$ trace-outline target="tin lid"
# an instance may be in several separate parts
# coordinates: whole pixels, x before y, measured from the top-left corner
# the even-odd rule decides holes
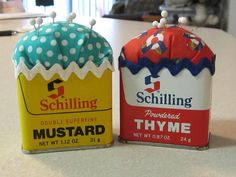
[[[142,33],[136,37],[132,39],[126,44],[123,47],[119,59],[119,63],[120,67],[128,67],[133,74],[138,73],[143,67],[147,67],[154,76],[164,67],[168,69],[172,75],[178,74],[182,69],[186,68],[195,76],[199,74],[203,68],[208,68],[212,75],[214,74],[215,70],[215,56],[211,50],[202,39],[197,36],[191,32],[186,30],[180,25],[169,25],[163,24],[164,18],[162,18],[160,22],[153,22],[154,27]]]
[[[15,65],[16,77],[22,72],[30,81],[36,73],[40,73],[45,78],[50,79],[49,75],[52,76],[57,73],[65,79],[73,72],[79,77],[82,78],[90,71],[99,78],[105,70],[109,69],[113,70],[113,65],[112,48],[105,38],[91,29],[82,25],[72,22],[72,17],[67,21],[53,22],[48,24],[42,25],[42,20],[31,21],[31,24],[36,28],[32,31],[27,33],[20,39],[16,45],[13,57],[13,61]],[[96,23],[93,19],[91,26],[92,26]],[[37,29],[36,27],[37,22]]]

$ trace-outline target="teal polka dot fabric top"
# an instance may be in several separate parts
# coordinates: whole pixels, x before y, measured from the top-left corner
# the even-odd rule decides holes
[[[27,33],[21,38],[17,44],[13,55],[13,59],[16,66],[23,61],[28,68],[31,69],[38,63],[40,62],[46,69],[50,69],[54,64],[59,64],[65,70],[71,62],[75,62],[81,69],[86,63],[86,62],[91,61],[98,67],[102,64],[104,60],[110,61],[111,66],[113,62],[112,51],[111,47],[107,41],[100,35],[96,32],[84,26],[75,23],[61,22],[56,22],[48,24],[41,26],[38,31],[37,29]]]

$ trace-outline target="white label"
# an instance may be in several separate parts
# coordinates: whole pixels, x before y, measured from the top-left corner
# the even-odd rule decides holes
[[[180,109],[199,110],[206,110],[210,108],[211,101],[211,97],[212,77],[208,69],[204,69],[196,76],[192,75],[189,70],[183,69],[177,76],[172,76],[168,69],[164,68],[159,72],[157,77],[152,77],[150,71],[146,68],[144,68],[135,75],[132,74],[128,68],[125,67],[121,69],[124,90],[126,102],[130,105],[137,106],[149,107],[170,108]],[[187,127],[183,128],[188,131]]]

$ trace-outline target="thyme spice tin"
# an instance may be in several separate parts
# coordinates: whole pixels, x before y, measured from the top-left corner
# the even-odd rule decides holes
[[[215,71],[215,56],[205,43],[198,37],[192,33],[178,26],[170,26],[168,27],[154,27],[144,32],[130,41],[123,47],[119,60],[121,84],[120,89],[121,93],[120,104],[121,109],[120,138],[121,142],[167,146],[184,147],[196,149],[203,149],[209,146],[209,127],[212,83],[212,76]]]

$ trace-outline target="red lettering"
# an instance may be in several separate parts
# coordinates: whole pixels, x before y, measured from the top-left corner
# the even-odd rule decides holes
[[[51,110],[56,110],[55,105],[57,105],[53,102],[49,104],[50,111]]]
[[[55,100],[51,102],[46,99],[41,100],[40,103],[40,107],[41,111],[45,111],[64,110],[72,109],[76,110],[81,109],[96,109],[97,107],[97,99],[91,100],[80,100],[80,98],[68,98],[70,99],[65,99],[61,101],[58,99]]]
[[[48,101],[46,99],[42,99],[44,100],[41,100],[40,104],[41,108],[41,111],[47,111],[48,109]]]

